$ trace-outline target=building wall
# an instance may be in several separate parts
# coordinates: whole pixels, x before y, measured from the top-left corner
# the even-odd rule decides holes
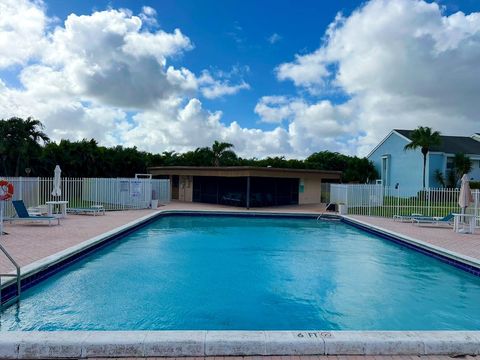
[[[394,132],[374,151],[367,158],[372,161],[380,176],[382,176],[382,157],[386,155],[389,159],[388,174],[388,181],[383,185],[390,186],[394,186],[398,183],[401,188],[406,189],[412,189],[413,193],[422,188],[422,177],[423,157],[420,150],[404,150],[404,146],[410,142]]]
[[[301,178],[299,188],[299,204],[311,204],[320,203],[321,195],[321,180],[312,178]],[[303,184],[303,193],[302,190],[302,182]]]
[[[193,194],[193,177],[191,176],[187,176],[181,175],[179,178],[179,200],[181,201],[188,202],[192,202]]]

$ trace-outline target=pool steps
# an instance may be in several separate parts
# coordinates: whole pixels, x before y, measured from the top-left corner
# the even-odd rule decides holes
[[[0,337],[0,358],[9,359],[37,359],[130,357],[231,356],[266,355],[458,355],[480,355],[480,331],[386,332],[373,331],[213,331],[73,331],[71,332],[3,332]]]

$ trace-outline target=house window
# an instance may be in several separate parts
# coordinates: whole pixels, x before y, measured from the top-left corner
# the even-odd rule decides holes
[[[446,167],[447,173],[448,171],[453,169],[453,157],[447,157]]]

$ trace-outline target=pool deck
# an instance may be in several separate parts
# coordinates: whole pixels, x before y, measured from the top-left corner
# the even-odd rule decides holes
[[[397,222],[390,218],[359,216],[350,216],[350,217],[386,230],[404,235],[416,239],[423,241],[438,247],[480,260],[480,234],[477,229],[477,234],[462,234],[453,232],[452,228],[445,227],[423,226],[419,226],[403,222]]]
[[[0,338],[0,358],[138,358],[143,357],[158,358],[183,356],[178,359],[239,360],[306,360],[339,359],[412,360],[422,355],[426,359],[448,359],[445,355],[480,354],[480,331],[438,332],[364,332],[360,331],[304,332],[247,331],[143,332],[127,332],[68,332],[61,334],[57,332],[3,332]],[[9,234],[0,237],[0,242],[22,266],[22,273],[30,271],[42,264],[47,264],[56,258],[70,254],[85,246],[102,240],[106,233],[113,234],[121,228],[126,229],[163,211],[211,211],[313,214],[320,214],[325,211],[322,205],[276,207],[246,210],[242,208],[203,204],[173,202],[156,210],[145,210],[109,212],[104,216],[70,215],[57,226],[14,224],[6,224],[4,230]],[[362,222],[378,229],[383,229],[473,260],[480,264],[480,234],[468,235],[454,233],[451,229],[426,227],[417,227],[408,223],[397,223],[390,219],[359,216],[350,216],[352,220]],[[242,356],[256,354],[280,355],[287,354],[331,354],[328,356]],[[12,267],[4,257],[0,257],[0,272],[13,271]],[[343,357],[331,355],[349,354]]]

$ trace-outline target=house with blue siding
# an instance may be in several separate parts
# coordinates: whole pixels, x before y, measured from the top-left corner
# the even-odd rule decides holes
[[[397,184],[404,189],[410,189],[414,190],[422,188],[423,168],[423,156],[420,149],[412,150],[404,150],[405,145],[411,142],[410,137],[412,130],[404,130],[394,129],[368,154],[367,158],[372,161],[379,174],[381,183],[385,186],[396,186]],[[472,170],[468,175],[472,181],[480,181],[480,134],[475,134],[470,137],[466,136],[441,136],[441,145],[431,148],[427,156],[426,171],[426,187],[434,188],[442,186],[434,177],[437,169],[445,176],[452,168],[454,155],[458,153],[462,153],[468,156],[472,161]]]

